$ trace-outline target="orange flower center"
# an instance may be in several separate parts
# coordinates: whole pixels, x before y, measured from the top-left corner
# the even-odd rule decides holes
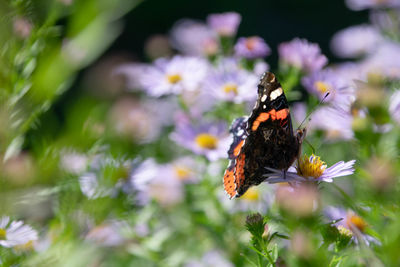
[[[367,225],[367,224],[360,216],[353,214],[349,215],[347,217],[346,223],[349,227],[354,226],[359,230],[362,232],[364,231]]]

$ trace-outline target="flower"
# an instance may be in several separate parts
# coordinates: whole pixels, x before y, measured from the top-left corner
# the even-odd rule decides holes
[[[375,27],[365,24],[353,26],[340,31],[336,33],[333,37],[331,41],[331,47],[333,51],[337,56],[347,58],[345,57],[352,58],[358,57],[371,52],[377,47],[382,40],[382,37],[379,32]]]
[[[381,43],[375,52],[367,57],[366,59],[361,62],[362,66],[364,70],[367,74],[372,74],[379,75],[393,79],[400,79],[400,45],[394,42],[388,41],[384,41],[386,42]]]
[[[324,101],[328,102],[334,102],[338,105],[342,105],[348,103],[354,100],[354,91],[352,87],[348,84],[346,80],[337,75],[332,69],[327,69],[316,72],[314,72],[302,78],[302,83],[305,88],[312,94],[316,95],[320,100],[324,99],[324,98],[329,91],[329,94]]]
[[[302,217],[306,217],[310,215],[317,210],[320,197],[319,193],[316,186],[311,185],[303,184],[296,186],[291,186],[286,183],[282,185],[279,185],[276,191],[275,198],[276,202],[280,207],[294,215]]]
[[[237,29],[241,21],[241,15],[235,12],[224,12],[226,13],[214,14],[210,14],[207,18],[207,23],[210,27],[212,29],[216,32],[221,36],[225,36],[230,37],[236,35]]]
[[[196,154],[203,155],[207,157],[210,161],[214,161],[220,158],[225,158],[227,151],[229,147],[230,139],[228,133],[227,128],[225,123],[203,123],[196,125],[194,125],[187,121],[183,120],[183,121],[178,122],[175,130],[169,137],[178,144],[190,150]]]
[[[400,123],[400,90],[398,90],[394,92],[390,98],[389,111],[394,121],[395,120],[399,125]]]
[[[334,178],[350,175],[354,173],[354,167],[355,159],[347,162],[341,161],[328,168],[327,167],[326,163],[322,161],[319,157],[313,154],[309,157],[305,155],[299,159],[296,165],[296,168],[290,168],[286,171],[273,169],[268,167],[265,168],[272,172],[264,175],[267,179],[266,181],[269,183],[294,182],[316,181],[321,182],[332,182]]]
[[[25,224],[21,221],[11,221],[10,223],[10,219],[7,215],[0,218],[0,245],[7,248],[19,246],[27,244],[38,239],[38,235],[37,231],[30,226]]]
[[[261,185],[257,186],[250,187],[239,199],[238,197],[234,202],[226,197],[226,193],[222,193],[218,195],[218,198],[222,204],[229,213],[234,213],[239,211],[242,212],[259,212],[264,214],[269,209],[273,202],[274,198],[273,190],[274,190],[272,186],[266,186]]]
[[[220,251],[216,250],[210,250],[204,254],[201,260],[190,260],[183,266],[188,267],[210,267],[214,266],[225,267],[232,267],[234,266],[231,262],[226,259],[224,255]]]
[[[140,81],[141,87],[145,90],[152,96],[158,97],[167,94],[178,94],[185,90],[192,91],[199,88],[200,84],[204,79],[208,71],[208,62],[204,59],[192,57],[185,57],[177,55],[170,59],[161,58],[156,60],[152,68],[148,68],[146,72],[140,77]]]
[[[79,174],[86,170],[87,163],[88,159],[86,155],[77,152],[72,150],[72,151],[65,150],[64,152],[63,150],[60,156],[60,164],[61,168],[70,173],[75,174]]]
[[[378,0],[345,0],[346,4],[349,9],[357,11],[365,9],[376,8],[393,8],[400,7],[400,4],[398,0],[384,0],[386,1]]]
[[[158,138],[164,126],[172,124],[172,120],[171,118],[173,113],[177,108],[177,104],[174,100],[168,99],[158,99],[144,100],[140,101],[136,99],[128,97],[124,97],[117,100],[113,105],[109,113],[109,122],[113,129],[117,134],[132,140],[133,142],[143,144],[152,142]]]
[[[342,208],[335,207],[329,206],[324,209],[324,213],[327,218],[332,221],[341,220],[332,225],[338,228],[339,233],[346,236],[351,237],[351,240],[357,243],[362,239],[368,246],[372,241],[372,243],[379,244],[377,240],[371,236],[365,234],[365,230],[368,226],[364,219],[352,211],[351,210],[347,211]]]
[[[184,19],[179,21],[174,24],[170,32],[170,42],[173,47],[181,52],[186,55],[195,56],[204,56],[213,55],[217,53],[219,49],[219,44],[216,32],[215,32],[202,22],[197,21],[188,19]]]
[[[318,44],[311,43],[304,39],[296,38],[289,42],[282,43],[278,46],[278,50],[281,61],[285,64],[301,69],[306,72],[311,72],[320,70],[324,66],[326,65],[328,61],[326,56],[322,54]]]
[[[151,199],[155,200],[161,205],[165,207],[172,206],[180,202],[183,198],[183,186],[182,180],[178,179],[180,175],[183,179],[188,178],[189,180],[191,175],[190,170],[184,169],[180,170],[178,169],[174,170],[170,166],[157,164],[154,159],[150,158],[145,161],[132,171],[129,181],[136,194],[136,198],[139,205],[145,205],[149,203]]]
[[[85,238],[88,241],[90,241],[102,246],[110,247],[123,245],[127,240],[123,233],[130,230],[130,228],[127,222],[121,221],[110,221],[112,222],[102,224],[94,227],[88,232]]]
[[[90,163],[88,170],[80,175],[79,180],[80,187],[82,192],[87,198],[92,199],[109,196],[113,196],[118,193],[121,189],[124,190],[124,185],[125,185],[129,170],[134,163],[134,160],[116,159],[112,158],[103,154],[99,154],[94,157]]]
[[[352,127],[353,120],[353,116],[348,112],[342,108],[338,108],[326,106],[318,109],[312,114],[312,119],[309,123],[308,128],[310,130],[321,130],[324,132],[326,139],[331,141],[344,140],[348,140],[352,139],[354,135]]]
[[[209,74],[203,85],[204,89],[203,91],[207,91],[217,99],[219,100],[235,102],[236,103],[240,103],[248,101],[254,102],[257,96],[257,89],[258,77],[251,73],[243,69],[239,68],[237,61],[232,59],[224,59],[219,63],[218,67]],[[230,66],[234,60],[234,66]]]
[[[258,58],[262,58],[267,56],[271,53],[271,49],[270,48],[261,37],[255,36],[245,38],[243,37],[239,38],[237,42],[234,47],[236,57],[242,57],[250,59]]]

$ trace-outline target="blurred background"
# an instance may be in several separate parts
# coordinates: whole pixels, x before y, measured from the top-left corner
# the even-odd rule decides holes
[[[258,1],[110,0],[7,0],[0,4],[0,265],[5,266],[312,266],[399,266],[400,218],[399,154],[400,148],[400,3],[396,0],[370,0],[322,1],[312,0]],[[280,169],[274,175],[278,185],[267,182],[249,189],[242,197],[230,200],[224,192],[223,179],[226,167],[235,163],[235,157],[228,159],[228,150],[232,141],[231,123],[236,118],[249,115],[257,98],[256,91],[259,76],[268,70],[276,74],[289,100],[294,129],[312,112],[311,120],[306,120],[307,142],[303,147],[304,156],[290,169],[291,185],[282,179]]]

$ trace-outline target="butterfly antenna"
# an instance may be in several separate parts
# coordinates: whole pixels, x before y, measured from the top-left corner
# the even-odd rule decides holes
[[[325,95],[320,101],[314,108],[304,119],[298,127],[298,129],[300,129],[304,122],[310,118],[310,117],[316,109],[319,106],[323,103],[328,96],[329,96],[330,92],[327,92]]]

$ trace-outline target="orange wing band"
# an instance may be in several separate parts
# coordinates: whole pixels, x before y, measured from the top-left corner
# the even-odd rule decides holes
[[[270,117],[272,121],[277,120],[283,120],[287,118],[289,114],[289,110],[287,108],[285,109],[284,109],[277,111],[274,109],[273,109],[267,113],[264,112],[260,114],[254,122],[252,126],[252,131],[256,131],[261,123],[267,121]]]

